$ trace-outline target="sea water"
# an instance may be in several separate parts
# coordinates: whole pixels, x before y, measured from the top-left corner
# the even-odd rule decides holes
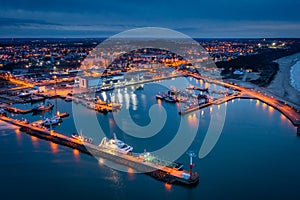
[[[195,163],[194,170],[200,174],[200,184],[191,188],[180,185],[168,185],[144,174],[136,174],[115,170],[91,157],[60,145],[34,137],[18,131],[18,128],[4,123],[0,123],[0,183],[1,199],[35,199],[39,198],[48,199],[104,199],[113,199],[129,200],[141,199],[145,200],[162,199],[232,199],[242,199],[246,200],[259,199],[300,199],[299,187],[300,175],[300,138],[296,136],[296,130],[289,120],[275,109],[257,100],[236,99],[227,103],[226,119],[222,133],[217,143],[210,153],[204,158],[195,157],[193,161]],[[120,130],[113,121],[112,112],[105,115],[101,113],[96,114],[103,129],[111,138],[114,131],[120,139],[133,146],[135,152],[143,152],[144,147],[149,151],[155,150],[169,143],[175,136],[177,126],[182,118],[178,113],[177,104],[161,102],[160,107],[164,108],[168,117],[164,128],[155,136],[143,139],[129,136]],[[134,121],[138,124],[145,125],[150,122],[148,111],[150,106],[157,103],[155,94],[162,89],[159,85],[147,84],[144,89],[133,92],[129,91],[120,94],[123,98],[123,107],[129,102],[129,109],[133,110],[137,107],[132,116]],[[210,119],[210,106],[194,113],[196,114],[205,113],[187,119],[191,120],[190,126],[193,127],[195,118],[199,119],[199,127],[195,138],[189,149],[194,150],[197,154],[203,142]],[[53,129],[69,136],[75,130],[72,112],[72,103],[58,99],[58,108],[60,112],[69,112],[70,116],[63,119],[62,123]],[[47,116],[34,115],[30,113],[25,115],[14,115],[15,119],[25,117],[31,122]],[[184,152],[178,160],[188,169],[189,158]],[[87,117],[95,111],[84,108],[81,114]],[[24,109],[33,105],[14,105]],[[95,144],[98,144],[97,138],[93,136]],[[186,136],[191,133],[186,129]],[[83,133],[91,138],[88,132]]]

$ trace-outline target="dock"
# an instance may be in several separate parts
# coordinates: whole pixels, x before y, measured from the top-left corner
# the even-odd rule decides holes
[[[12,113],[19,114],[27,114],[33,112],[33,110],[32,109],[24,110],[13,107],[6,107],[5,110]]]
[[[4,116],[0,116],[0,120],[19,126],[21,131],[39,138],[46,140],[78,150],[83,153],[105,159],[127,167],[129,167],[141,173],[144,173],[160,180],[170,183],[176,183],[190,185],[196,185],[199,181],[199,177],[197,173],[193,173],[191,177],[189,178],[184,177],[183,174],[190,174],[186,171],[177,171],[171,168],[146,161],[139,156],[129,155],[122,154],[109,149],[85,142],[80,141],[71,137],[66,136],[48,129],[42,126],[30,124],[16,119],[9,118]]]
[[[198,110],[212,105],[219,105],[236,98],[241,98],[240,94],[238,93],[237,93],[217,99],[213,101],[211,101],[207,103],[191,107],[192,108],[186,109],[184,110],[179,112],[180,115],[184,115]]]
[[[207,77],[203,77],[200,75],[192,74],[188,75],[198,79],[202,79],[210,83],[213,83],[239,92],[239,94],[235,96],[232,96],[232,99],[238,98],[247,99],[255,99],[265,103],[266,104],[274,108],[280,112],[290,120],[295,127],[297,127],[297,135],[300,136],[299,130],[300,124],[300,111],[289,105],[285,102],[281,100],[279,100],[273,97],[268,96],[259,92],[245,88],[241,86],[235,85],[217,80],[211,79]],[[219,102],[219,103],[226,102],[226,98],[221,98]]]

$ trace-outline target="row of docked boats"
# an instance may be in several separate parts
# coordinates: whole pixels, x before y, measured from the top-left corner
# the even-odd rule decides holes
[[[162,93],[160,93],[160,92],[156,94],[156,98],[158,99],[165,100],[165,101],[170,103],[183,102],[187,102],[189,100],[188,97],[182,96],[177,96],[171,92],[169,90],[168,94]]]
[[[196,90],[204,92],[208,92],[207,93],[209,92],[209,88],[208,87],[202,88],[200,88],[196,86],[189,86],[185,88],[188,90]]]
[[[115,89],[114,85],[106,85],[95,89],[96,94],[97,93],[100,92],[111,91]]]
[[[173,103],[178,102],[178,100],[174,95],[173,96],[169,90],[168,93],[169,94],[161,93],[160,92],[156,94],[156,98],[158,99],[165,100],[167,102]]]

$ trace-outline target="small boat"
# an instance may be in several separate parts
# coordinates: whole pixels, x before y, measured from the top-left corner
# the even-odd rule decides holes
[[[122,141],[118,139],[117,138],[115,132],[114,134],[114,138],[109,140],[108,141],[106,137],[105,136],[102,140],[99,146],[105,148],[110,149],[123,154],[128,154],[132,153],[133,147],[127,144],[126,144]]]
[[[18,97],[23,98],[24,98],[28,97],[32,94],[28,92],[23,92],[19,94]]]
[[[26,118],[22,118],[21,122],[26,123],[24,124],[29,124],[29,122]]]
[[[209,88],[208,87],[204,88],[197,88],[199,87],[195,88],[200,91],[207,92],[208,92]]]
[[[177,101],[174,97],[170,96],[167,96],[164,100],[171,103],[175,103]]]
[[[114,90],[114,86],[112,85],[108,85],[110,86],[103,86],[101,89],[101,91],[107,91]]]
[[[41,124],[44,126],[48,126],[55,125],[61,122],[62,121],[60,117],[58,116],[52,116],[54,117],[44,119]]]
[[[91,138],[89,138],[83,135],[81,131],[79,134],[72,134],[72,136],[73,138],[78,140],[82,142],[92,143],[93,141],[93,139]]]
[[[161,94],[162,93],[157,93],[156,96],[157,99],[164,99],[168,96],[167,95],[163,93]]]
[[[58,116],[61,118],[64,118],[69,116],[69,113],[66,112],[60,113],[59,112],[55,115]]]
[[[140,85],[135,89],[138,90],[143,90],[145,88],[141,85]]]
[[[6,116],[6,111],[2,108],[0,108],[0,116]]]
[[[194,90],[195,88],[195,87],[191,85],[185,88],[188,90]]]
[[[43,104],[41,104],[36,106],[31,110],[34,112],[41,112],[48,111],[52,109],[53,109],[54,105],[50,103],[49,102],[46,106]]]
[[[71,102],[72,100],[72,98],[68,97],[64,100],[67,102]]]
[[[31,102],[35,102],[42,101],[46,98],[45,97],[39,96],[33,96],[35,97],[31,97],[30,100]]]

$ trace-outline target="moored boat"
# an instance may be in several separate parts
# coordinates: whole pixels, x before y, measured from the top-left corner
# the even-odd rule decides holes
[[[122,141],[117,138],[115,132],[114,134],[114,138],[108,140],[105,136],[102,140],[99,146],[105,148],[113,150],[122,154],[128,154],[132,153],[133,147],[127,144],[126,144]]]
[[[32,111],[35,112],[41,112],[48,111],[52,109],[53,109],[54,105],[50,103],[47,103],[46,107],[44,104],[42,104],[38,105],[33,108]]]
[[[176,101],[176,99],[175,98],[171,96],[167,96],[164,100],[171,103],[175,103]]]
[[[29,101],[34,102],[42,101],[46,98],[42,96],[34,96],[29,99],[31,100]]]
[[[31,94],[30,92],[21,92],[18,96],[18,97],[23,98],[29,97]]]
[[[160,92],[156,94],[156,98],[159,99],[164,99],[168,96],[166,94],[162,93],[160,93]]]
[[[101,91],[107,91],[114,90],[114,86],[112,85],[108,85],[110,86],[102,86]]]
[[[91,138],[89,138],[83,135],[81,131],[79,134],[72,134],[72,138],[76,139],[82,142],[92,143],[93,141],[93,139]]]
[[[52,116],[54,117],[44,119],[41,124],[44,126],[48,126],[55,125],[61,122],[62,121],[60,117],[58,116]]]

